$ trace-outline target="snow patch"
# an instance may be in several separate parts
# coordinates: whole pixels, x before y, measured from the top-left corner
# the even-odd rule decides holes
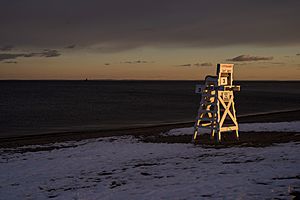
[[[17,153],[0,150],[0,189],[1,199],[96,199],[201,199],[205,198],[218,199],[263,199],[267,197],[271,199],[276,198],[286,199],[290,198],[290,191],[300,186],[300,156],[300,143],[290,143],[262,148],[245,147],[241,148],[208,149],[190,144],[168,144],[144,143],[131,137],[116,137],[85,140],[78,142],[69,142],[54,145],[61,146],[67,145],[72,147],[37,152]]]

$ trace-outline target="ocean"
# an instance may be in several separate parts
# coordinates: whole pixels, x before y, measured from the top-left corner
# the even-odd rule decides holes
[[[194,93],[196,84],[201,84],[201,81],[0,81],[0,138],[29,135],[78,131],[112,129],[129,127],[146,126],[167,123],[171,123],[193,121],[197,114],[198,107],[200,100],[200,95]],[[234,84],[241,84],[241,91],[235,93],[237,116],[242,115],[285,110],[300,109],[300,81],[238,81]]]

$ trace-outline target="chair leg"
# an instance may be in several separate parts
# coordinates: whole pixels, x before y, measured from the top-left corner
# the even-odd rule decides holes
[[[219,131],[218,134],[218,142],[221,142],[221,131]]]
[[[236,132],[236,137],[239,141],[239,134],[237,129]]]
[[[215,135],[215,129],[212,129],[211,135],[211,139],[214,139]]]
[[[197,136],[197,132],[198,134],[197,129],[194,133],[194,140],[196,140]]]

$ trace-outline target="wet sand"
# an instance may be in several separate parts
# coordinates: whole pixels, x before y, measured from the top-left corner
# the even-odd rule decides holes
[[[142,138],[142,141],[146,142],[159,143],[195,143],[195,145],[201,145],[202,147],[213,148],[222,148],[235,146],[238,147],[264,147],[272,145],[276,143],[299,142],[300,140],[300,133],[290,132],[274,132],[276,133],[268,132],[240,132],[240,136],[237,140],[233,133],[222,133],[222,140],[223,141],[219,142],[212,140],[208,134],[198,136],[196,141],[192,141],[191,135],[169,136],[157,135],[159,136],[147,136]]]
[[[191,143],[191,136],[162,136],[161,134],[172,129],[190,127],[194,125],[194,122],[183,122],[185,123],[167,124],[158,125],[152,126],[131,128],[104,130],[95,130],[80,132],[50,133],[52,134],[35,135],[9,138],[2,138],[0,141],[0,148],[13,148],[26,145],[45,144],[69,141],[79,141],[85,139],[104,137],[119,136],[129,135],[138,137],[145,142],[156,142],[179,143]],[[203,145],[207,145],[211,147],[223,147],[235,145],[236,146],[264,146],[276,143],[295,141],[300,141],[300,129],[298,133],[266,133],[262,132],[258,133],[240,132],[240,138],[238,141],[233,138],[233,134],[224,134],[224,138],[222,144],[216,144],[214,141],[210,140],[208,135],[204,135],[199,137],[197,144]],[[238,117],[238,122],[242,123],[267,122],[300,121],[300,110],[294,110],[292,111],[285,111],[250,115]]]

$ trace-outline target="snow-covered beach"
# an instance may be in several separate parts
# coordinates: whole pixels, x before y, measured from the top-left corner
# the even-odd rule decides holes
[[[122,136],[120,137],[110,137],[41,145],[26,146],[12,149],[1,148],[0,156],[0,199],[147,199],[201,199],[205,198],[222,199],[260,199],[271,198],[288,199],[299,194],[300,180],[300,141],[294,141],[283,143],[279,143],[264,147],[246,147],[212,148],[188,143],[184,144],[152,143],[146,143],[134,136]],[[249,124],[241,124],[241,130],[256,131],[262,130],[271,132],[275,131],[298,132],[300,121],[292,122]],[[177,129],[161,135],[176,134],[190,134],[190,128],[185,129]]]

